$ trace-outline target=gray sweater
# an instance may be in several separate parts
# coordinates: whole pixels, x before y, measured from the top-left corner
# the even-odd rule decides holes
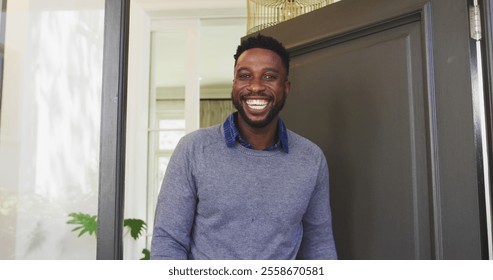
[[[289,154],[281,150],[271,151],[261,151],[248,149],[239,144],[231,148],[226,147],[222,124],[208,128],[199,130],[183,137],[174,152],[167,169],[158,200],[151,250],[152,259],[321,259],[333,259],[337,257],[332,231],[331,214],[329,199],[329,180],[326,160],[320,148],[306,139],[288,130]]]

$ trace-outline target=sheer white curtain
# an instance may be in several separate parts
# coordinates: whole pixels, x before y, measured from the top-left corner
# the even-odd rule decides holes
[[[104,26],[104,0],[53,0],[49,1],[35,0],[12,0],[7,3],[5,58],[0,131],[0,249],[0,259],[96,259],[96,237],[87,235],[78,238],[76,233],[71,232],[74,226],[67,224],[70,212],[82,212],[97,215],[99,164],[99,143],[100,111]]]

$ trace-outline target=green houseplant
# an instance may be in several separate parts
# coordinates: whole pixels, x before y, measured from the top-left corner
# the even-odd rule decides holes
[[[97,217],[98,216],[80,212],[77,213],[73,212],[68,214],[70,220],[66,222],[69,224],[76,225],[76,227],[72,229],[72,232],[79,232],[78,237],[80,237],[86,233],[92,236],[92,235],[97,236]],[[143,220],[139,219],[124,219],[124,227],[135,241],[143,234],[146,229],[147,225]],[[147,248],[143,248],[142,252],[144,256],[140,260],[150,260],[150,252]]]

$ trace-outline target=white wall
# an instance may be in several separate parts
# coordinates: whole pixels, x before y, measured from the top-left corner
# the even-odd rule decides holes
[[[79,238],[70,230],[74,227],[66,224],[68,212],[82,212],[97,215],[100,112],[104,18],[104,0],[16,0],[8,2],[7,13],[4,80],[0,134],[0,248],[0,259],[95,259],[95,236],[83,236]]]
[[[125,202],[124,217],[147,220],[147,156],[148,130],[149,90],[150,36],[150,19],[141,7],[133,1],[131,1],[131,9],[129,45],[129,54],[127,100],[127,126],[126,149]],[[142,257],[142,249],[146,247],[146,236],[142,236],[136,241],[131,238],[128,234],[124,234],[124,259],[138,259]]]

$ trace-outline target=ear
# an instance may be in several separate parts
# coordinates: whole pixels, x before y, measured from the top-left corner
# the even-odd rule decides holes
[[[285,79],[287,80],[284,83],[284,87],[285,95],[288,96],[290,91],[291,85],[291,83],[289,79]]]

